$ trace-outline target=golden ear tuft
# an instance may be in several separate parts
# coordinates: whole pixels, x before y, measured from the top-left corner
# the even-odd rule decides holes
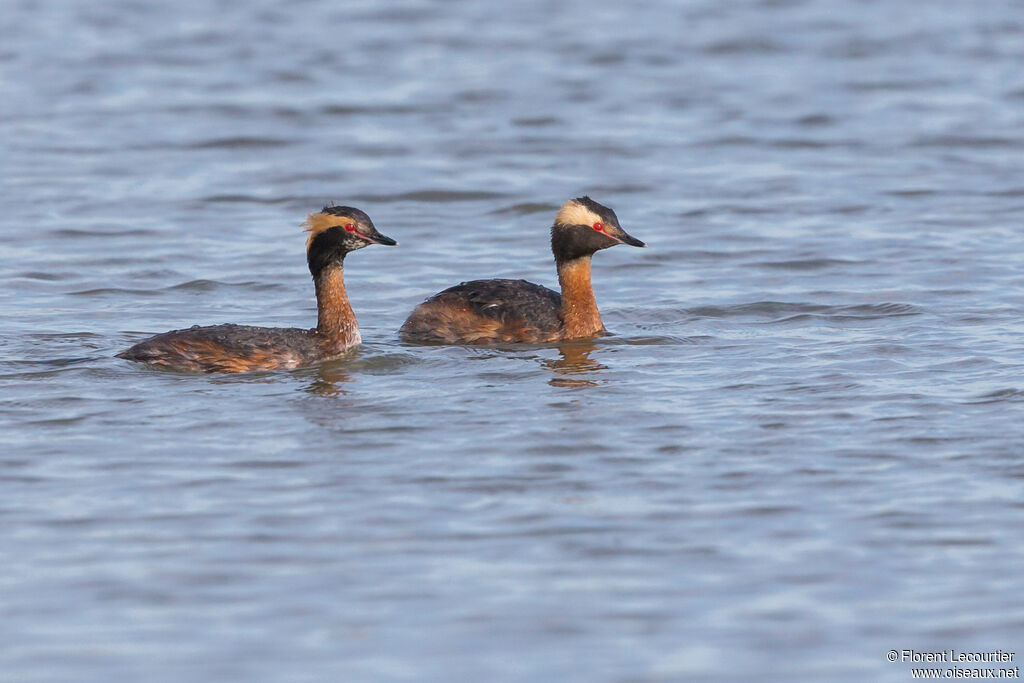
[[[603,222],[603,219],[574,198],[565,203],[558,212],[555,219],[555,224],[570,225],[591,225],[598,222]]]
[[[322,232],[333,227],[341,226],[347,223],[357,223],[352,217],[329,214],[324,212],[309,213],[303,224],[305,232],[309,233],[306,246],[307,252],[314,238]]]

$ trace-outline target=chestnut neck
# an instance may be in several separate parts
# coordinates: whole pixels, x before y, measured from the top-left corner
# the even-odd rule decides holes
[[[348,299],[344,283],[342,263],[338,263],[319,272],[314,279],[318,313],[317,333],[323,337],[334,352],[361,343],[361,337],[356,319]]]
[[[561,287],[562,305],[562,316],[566,338],[593,337],[604,331],[591,284],[591,254],[557,262],[558,279]]]

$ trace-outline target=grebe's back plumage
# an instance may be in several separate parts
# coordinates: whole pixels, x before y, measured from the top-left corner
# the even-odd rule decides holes
[[[396,245],[395,241],[379,233],[366,213],[351,207],[325,207],[323,211],[307,216],[307,262],[315,283],[318,311],[318,326],[312,329],[288,328],[268,328],[229,324],[175,330],[149,338],[118,354],[121,358],[142,362],[154,367],[187,372],[231,372],[293,368],[329,359],[360,343],[361,335],[344,287],[343,262],[346,254],[371,244]]]
[[[315,330],[295,328],[269,328],[229,324],[199,326],[158,334],[118,354],[119,357],[148,364],[152,366],[186,372],[234,372],[280,368],[293,368],[323,360],[322,341]]]
[[[619,244],[645,246],[622,229],[614,212],[586,196],[568,201],[558,213],[551,231],[551,245],[558,271],[561,293],[524,280],[495,279],[466,282],[442,291],[417,306],[402,327],[400,333],[406,341],[472,344],[512,343],[541,343],[596,336],[604,331],[590,282],[590,264],[592,253]]]
[[[410,341],[475,344],[555,341],[561,337],[563,325],[560,315],[561,295],[551,289],[523,280],[495,279],[464,282],[436,294],[417,307],[403,326],[401,336]]]

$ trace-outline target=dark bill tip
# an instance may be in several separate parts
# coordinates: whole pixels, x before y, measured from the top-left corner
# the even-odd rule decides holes
[[[638,247],[646,247],[647,245],[642,241],[637,239],[626,233],[623,233],[622,237],[620,238],[623,243],[631,246]]]
[[[378,244],[388,246],[397,246],[398,242],[391,238],[384,235],[378,233],[372,237],[372,241]]]

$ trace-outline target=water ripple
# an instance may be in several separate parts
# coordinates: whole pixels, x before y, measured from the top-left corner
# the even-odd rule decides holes
[[[868,320],[882,318],[918,315],[923,312],[919,307],[909,304],[889,303],[846,305],[829,305],[793,302],[760,301],[760,302],[722,306],[701,306],[683,310],[685,314],[694,318],[768,318],[779,321],[790,320],[800,317],[814,317],[826,319],[859,319]]]
[[[251,137],[237,136],[235,137],[217,138],[185,145],[186,148],[198,150],[209,149],[244,149],[248,148],[257,149],[281,147],[294,144],[294,141],[285,139],[265,137]]]

